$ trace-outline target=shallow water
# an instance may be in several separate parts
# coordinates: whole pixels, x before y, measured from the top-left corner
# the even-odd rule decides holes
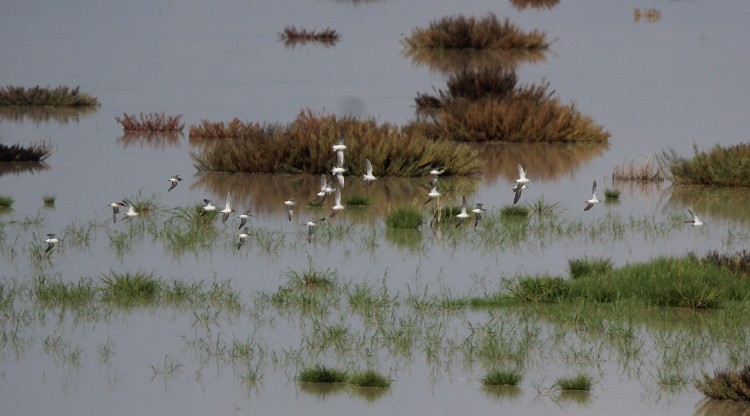
[[[500,277],[528,273],[566,274],[567,258],[607,255],[618,265],[662,255],[745,248],[747,238],[746,191],[672,188],[667,184],[642,187],[622,185],[621,202],[582,212],[594,178],[606,188],[614,166],[672,148],[690,156],[693,144],[701,148],[747,140],[750,88],[747,77],[750,4],[738,0],[718,5],[705,1],[562,3],[549,10],[517,9],[508,2],[291,1],[207,4],[196,2],[83,3],[12,2],[0,17],[0,50],[4,85],[70,85],[97,96],[103,105],[92,112],[0,110],[0,139],[4,143],[50,142],[54,152],[44,165],[0,168],[0,193],[16,198],[12,211],[0,213],[3,223],[0,278],[27,282],[40,270],[71,282],[113,271],[152,271],[165,278],[230,280],[250,305],[287,282],[287,273],[314,267],[333,270],[346,282],[384,282],[392,293],[451,291],[457,295],[498,289]],[[148,138],[124,135],[115,117],[126,113],[159,112],[182,115],[186,126],[204,120],[290,122],[302,108],[339,114],[347,113],[399,124],[413,118],[415,93],[444,88],[452,60],[426,60],[405,54],[399,39],[436,18],[457,13],[483,15],[489,10],[522,26],[546,31],[555,41],[548,53],[512,63],[522,83],[548,82],[562,102],[571,102],[613,134],[607,147],[482,145],[489,160],[479,177],[448,179],[446,204],[456,204],[464,192],[470,201],[483,202],[492,215],[511,201],[517,162],[523,160],[533,181],[522,200],[555,202],[564,221],[591,228],[566,235],[536,235],[516,244],[510,241],[484,246],[478,230],[425,231],[406,239],[387,233],[382,216],[395,207],[426,199],[427,181],[383,177],[367,189],[354,177],[348,179],[346,191],[368,193],[373,205],[360,208],[349,207],[309,245],[303,221],[328,213],[299,204],[294,222],[288,222],[282,201],[293,195],[304,202],[313,196],[319,179],[312,175],[236,175],[196,173],[189,154],[196,149],[185,135]],[[195,329],[192,312],[167,309],[118,311],[106,318],[86,319],[38,317],[29,322],[21,344],[4,342],[0,364],[0,397],[9,414],[63,413],[160,414],[248,413],[327,414],[372,413],[454,414],[460,411],[565,414],[684,414],[695,410],[702,396],[690,386],[672,392],[657,385],[648,365],[659,367],[663,352],[656,347],[644,356],[648,364],[635,374],[621,371],[616,360],[564,358],[564,351],[546,346],[527,370],[519,392],[488,393],[481,388],[484,366],[448,360],[451,345],[443,345],[445,364],[428,362],[427,348],[416,348],[410,358],[395,357],[382,350],[373,351],[374,366],[396,381],[381,398],[350,390],[322,393],[294,383],[298,361],[276,364],[266,356],[262,380],[249,388],[240,381],[232,365],[206,358],[185,343]],[[209,248],[178,251],[148,229],[161,227],[169,213],[112,225],[108,203],[127,197],[156,195],[165,208],[193,206],[208,198],[221,205],[229,190],[239,210],[252,209],[251,225],[280,245],[265,250],[258,241],[236,251],[236,223],[215,226],[219,232]],[[297,348],[312,324],[302,318],[276,317],[272,308],[260,314],[221,319],[210,334],[245,340],[258,327],[269,355]],[[276,35],[287,25],[335,29],[343,36],[336,46],[304,45],[286,48]],[[594,392],[587,400],[546,394],[555,377],[582,368],[598,377]],[[446,343],[466,337],[464,323],[489,320],[484,312],[461,312],[437,323],[457,328],[441,337]],[[65,235],[50,264],[37,264],[30,251],[48,231]],[[683,370],[689,377],[725,364],[728,359],[719,348]],[[43,341],[59,336],[81,349],[80,361],[50,351]],[[657,7],[663,15],[658,22],[633,21],[633,8]],[[702,230],[682,226],[690,207],[707,223]],[[157,371],[172,359],[184,365],[173,377]],[[186,179],[169,194],[167,178],[177,172]],[[115,353],[111,360],[101,360],[100,353],[110,339]],[[88,239],[75,240],[73,230],[91,225]],[[587,343],[571,335],[570,349],[583,350]],[[43,208],[42,195],[57,196],[54,208]],[[132,233],[120,249],[113,241],[125,232]],[[623,229],[606,231],[604,224],[624,224]],[[554,333],[556,324],[544,322],[543,332]],[[330,323],[347,313],[332,309]],[[362,322],[343,320],[346,325],[363,329]],[[24,226],[24,219],[40,216],[41,220]],[[317,358],[311,354],[299,362],[310,364]],[[367,359],[355,355],[347,365]]]

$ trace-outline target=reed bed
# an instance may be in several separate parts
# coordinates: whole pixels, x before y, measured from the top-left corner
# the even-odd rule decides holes
[[[20,86],[5,86],[0,89],[0,106],[40,106],[63,107],[96,107],[100,105],[97,99],[89,94],[80,92],[78,86],[72,89],[66,86],[59,86],[53,89],[47,87],[45,88],[38,86],[26,89]]]
[[[337,31],[331,28],[326,28],[322,30],[312,29],[298,29],[294,26],[286,26],[283,31],[278,34],[280,40],[282,40],[287,47],[293,47],[297,45],[312,42],[321,44],[325,46],[333,46],[339,41],[340,35]]]
[[[730,400],[735,401],[750,402],[750,365],[747,365],[738,371],[722,370],[715,371],[713,377],[703,372],[703,380],[695,380],[694,384],[697,389],[709,398],[720,400]]]
[[[402,41],[408,48],[437,48],[446,49],[461,48],[484,49],[546,49],[550,45],[546,37],[546,33],[535,30],[526,33],[506,18],[502,22],[492,13],[479,19],[472,16],[468,17],[461,15],[444,17],[431,23],[427,28],[415,28],[410,35]]]
[[[665,180],[665,176],[663,171],[656,158],[652,157],[647,157],[632,161],[626,164],[615,166],[612,175],[613,182],[620,181],[655,182],[661,182]]]
[[[179,132],[183,130],[185,124],[181,122],[181,115],[167,115],[163,113],[141,113],[137,116],[133,114],[124,113],[122,118],[115,116],[116,121],[122,125],[124,131],[129,132]]]
[[[746,187],[750,186],[750,163],[746,163],[750,158],[750,143],[741,143],[725,147],[717,145],[706,151],[699,151],[695,145],[693,158],[685,158],[677,155],[674,150],[666,151],[662,154],[671,180],[677,184],[731,186],[737,186]]]
[[[51,154],[51,148],[48,144],[40,143],[31,144],[28,146],[21,146],[20,144],[8,145],[0,143],[0,162],[41,162],[47,159]]]
[[[546,9],[548,10],[553,8],[559,4],[560,0],[510,0],[510,3],[518,10],[524,10],[528,8],[537,9]]]
[[[516,72],[500,69],[485,69],[476,71],[465,71],[452,75],[447,82],[447,91],[439,90],[436,96],[419,93],[415,99],[419,111],[428,115],[422,120],[415,120],[404,128],[419,131],[429,137],[449,138],[453,140],[478,142],[487,141],[520,142],[587,142],[606,143],[611,134],[590,118],[580,113],[574,104],[564,104],[548,90],[549,83],[518,87]]]
[[[361,120],[350,116],[318,115],[308,110],[301,112],[293,122],[287,125],[273,124],[243,123],[236,119],[227,124],[204,121],[199,125],[190,126],[190,137],[223,139],[205,143],[201,150],[191,154],[197,168],[208,171],[278,173],[307,173],[318,174],[328,172],[335,163],[335,154],[330,148],[343,134],[347,146],[344,166],[350,174],[364,171],[364,158],[370,159],[376,176],[423,176],[436,166],[442,166],[448,175],[465,175],[479,172],[481,162],[476,151],[465,145],[444,141],[436,142],[418,134],[408,134],[389,124],[379,124],[373,119]]]

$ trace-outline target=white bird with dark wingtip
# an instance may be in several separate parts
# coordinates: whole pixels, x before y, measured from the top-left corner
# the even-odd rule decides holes
[[[316,194],[320,199],[316,202],[323,202],[328,195],[334,192],[334,188],[330,181],[329,182],[325,173],[321,174],[320,185],[320,191]]]
[[[363,178],[366,184],[370,184],[371,183],[378,178],[374,176],[373,171],[373,167],[369,159],[365,159],[366,164],[365,162],[366,171],[364,175],[363,174]]]
[[[343,174],[348,170],[344,166],[344,154],[343,150],[340,150],[336,152],[337,154],[337,165],[332,168],[331,172],[337,179],[342,189],[344,186],[344,178]]]
[[[436,177],[432,179],[432,184],[430,192],[428,194],[428,198],[425,202],[424,204],[426,204],[430,202],[435,198],[436,198],[442,195],[441,194],[437,189],[437,183],[438,181]]]
[[[244,227],[243,231],[238,235],[239,241],[237,247],[238,250],[245,244],[246,240],[250,234],[249,231],[248,227]]]
[[[122,206],[126,206],[121,202],[113,202],[108,205],[112,208],[112,215],[113,223],[117,223],[117,216],[119,213],[119,207]]]
[[[435,168],[437,169],[432,169],[430,172],[430,176],[435,180],[437,179],[439,175],[443,174],[445,171],[445,169]]]
[[[227,192],[227,197],[224,210],[219,211],[223,214],[222,217],[222,222],[225,223],[229,217],[229,215],[233,212],[235,212],[235,209],[231,208],[231,196],[229,192]]]
[[[292,219],[293,213],[293,207],[296,203],[295,198],[291,198],[283,202],[286,207],[289,221],[293,220]]]
[[[170,186],[168,190],[168,192],[175,188],[180,181],[182,181],[182,178],[180,178],[179,174],[171,177],[167,180],[170,182]]]
[[[334,206],[332,207],[332,211],[328,218],[331,218],[338,214],[337,213],[346,208],[342,205],[341,200],[341,191],[340,189],[336,189],[335,202]]]
[[[485,212],[485,210],[482,203],[476,203],[475,208],[471,210],[474,213],[475,217],[475,222],[474,227],[476,227],[481,219],[481,215],[484,210]]]
[[[586,201],[587,205],[585,206],[584,211],[586,211],[590,210],[593,206],[601,201],[597,198],[597,194],[598,188],[596,180],[594,180],[592,188],[592,198]]]
[[[125,216],[121,219],[124,220],[130,218],[135,217],[139,215],[135,210],[132,204],[128,201],[123,201],[122,206],[127,206],[128,210],[125,212]]]
[[[518,166],[519,178],[515,180],[516,183],[523,184],[530,182],[530,179],[527,178],[525,169],[519,164]]]
[[[463,223],[464,220],[470,216],[467,212],[467,202],[465,196],[462,197],[462,202],[461,209],[460,213],[455,216],[458,218],[457,225],[456,223],[457,226]]]
[[[332,150],[336,152],[340,152],[339,151],[343,152],[347,147],[344,143],[344,135],[345,134],[341,133],[338,138],[338,142],[332,146]]]
[[[322,218],[318,220],[317,221],[313,220],[308,221],[306,224],[308,227],[308,243],[311,243],[315,232],[315,227],[321,222],[326,221],[326,218]]]
[[[520,199],[523,190],[528,188],[527,187],[524,183],[517,183],[515,187],[512,189],[514,193],[514,199],[513,204],[515,205]]]
[[[697,215],[695,215],[689,208],[688,211],[692,217],[692,220],[688,220],[683,222],[686,223],[690,223],[692,227],[693,226],[702,226],[704,223],[699,219]]]
[[[45,253],[47,253],[52,250],[56,243],[58,243],[60,240],[54,236],[57,234],[51,233],[47,234],[47,238],[43,241],[48,244],[47,248],[45,249]]]
[[[202,216],[206,214],[207,213],[211,213],[215,212],[217,208],[213,204],[209,199],[203,199],[204,203],[206,203],[206,205],[202,207],[203,210],[200,215]]]
[[[248,210],[243,213],[243,214],[238,215],[241,221],[239,226],[238,229],[241,229],[247,222],[250,217],[253,217],[250,210]]]

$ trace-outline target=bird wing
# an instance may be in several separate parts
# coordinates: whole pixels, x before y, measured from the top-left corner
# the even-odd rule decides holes
[[[596,199],[596,196],[598,188],[596,180],[594,180],[592,188],[592,193],[593,199]]]
[[[525,178],[526,174],[524,169],[520,164],[518,165],[519,179],[521,179]]]
[[[373,167],[371,163],[368,159],[365,160],[366,164],[366,174],[368,175],[372,175],[373,173]]]

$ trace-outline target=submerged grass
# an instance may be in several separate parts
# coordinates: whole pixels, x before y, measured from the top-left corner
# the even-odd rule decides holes
[[[739,371],[721,370],[715,371],[713,376],[703,372],[703,380],[695,380],[694,384],[697,389],[709,398],[720,400],[726,400],[750,402],[750,365],[747,365]]]
[[[50,146],[44,143],[32,144],[28,146],[21,146],[20,144],[8,145],[0,143],[0,162],[41,162],[47,159],[51,154],[51,150]]]
[[[86,93],[79,92],[79,86],[72,89],[66,86],[59,86],[53,89],[47,87],[45,88],[38,86],[27,89],[19,86],[5,86],[0,89],[0,106],[27,106],[78,107],[90,107],[99,106],[98,99]]]
[[[390,124],[379,124],[373,119],[358,119],[350,116],[320,115],[304,110],[288,125],[274,124],[244,123],[236,119],[227,124],[204,121],[200,124],[190,126],[190,138],[219,138],[224,140],[204,141],[199,152],[193,152],[191,156],[199,169],[211,171],[278,173],[309,173],[320,174],[328,171],[335,156],[330,147],[342,136],[346,139],[347,155],[344,167],[351,172],[362,171],[357,162],[368,158],[374,167],[374,174],[380,176],[423,176],[436,166],[442,166],[450,175],[464,175],[478,172],[482,163],[476,150],[462,144],[431,140],[419,132],[406,132]]]
[[[663,152],[663,159],[672,181],[677,184],[732,186],[750,186],[750,143],[741,143],[726,147],[717,145],[706,151],[699,151],[695,145],[693,158],[679,157],[674,150]]]
[[[139,116],[124,113],[122,118],[115,116],[116,121],[122,125],[124,131],[159,132],[173,132],[182,131],[185,125],[180,120],[182,115],[167,115],[163,113],[140,113]]]

